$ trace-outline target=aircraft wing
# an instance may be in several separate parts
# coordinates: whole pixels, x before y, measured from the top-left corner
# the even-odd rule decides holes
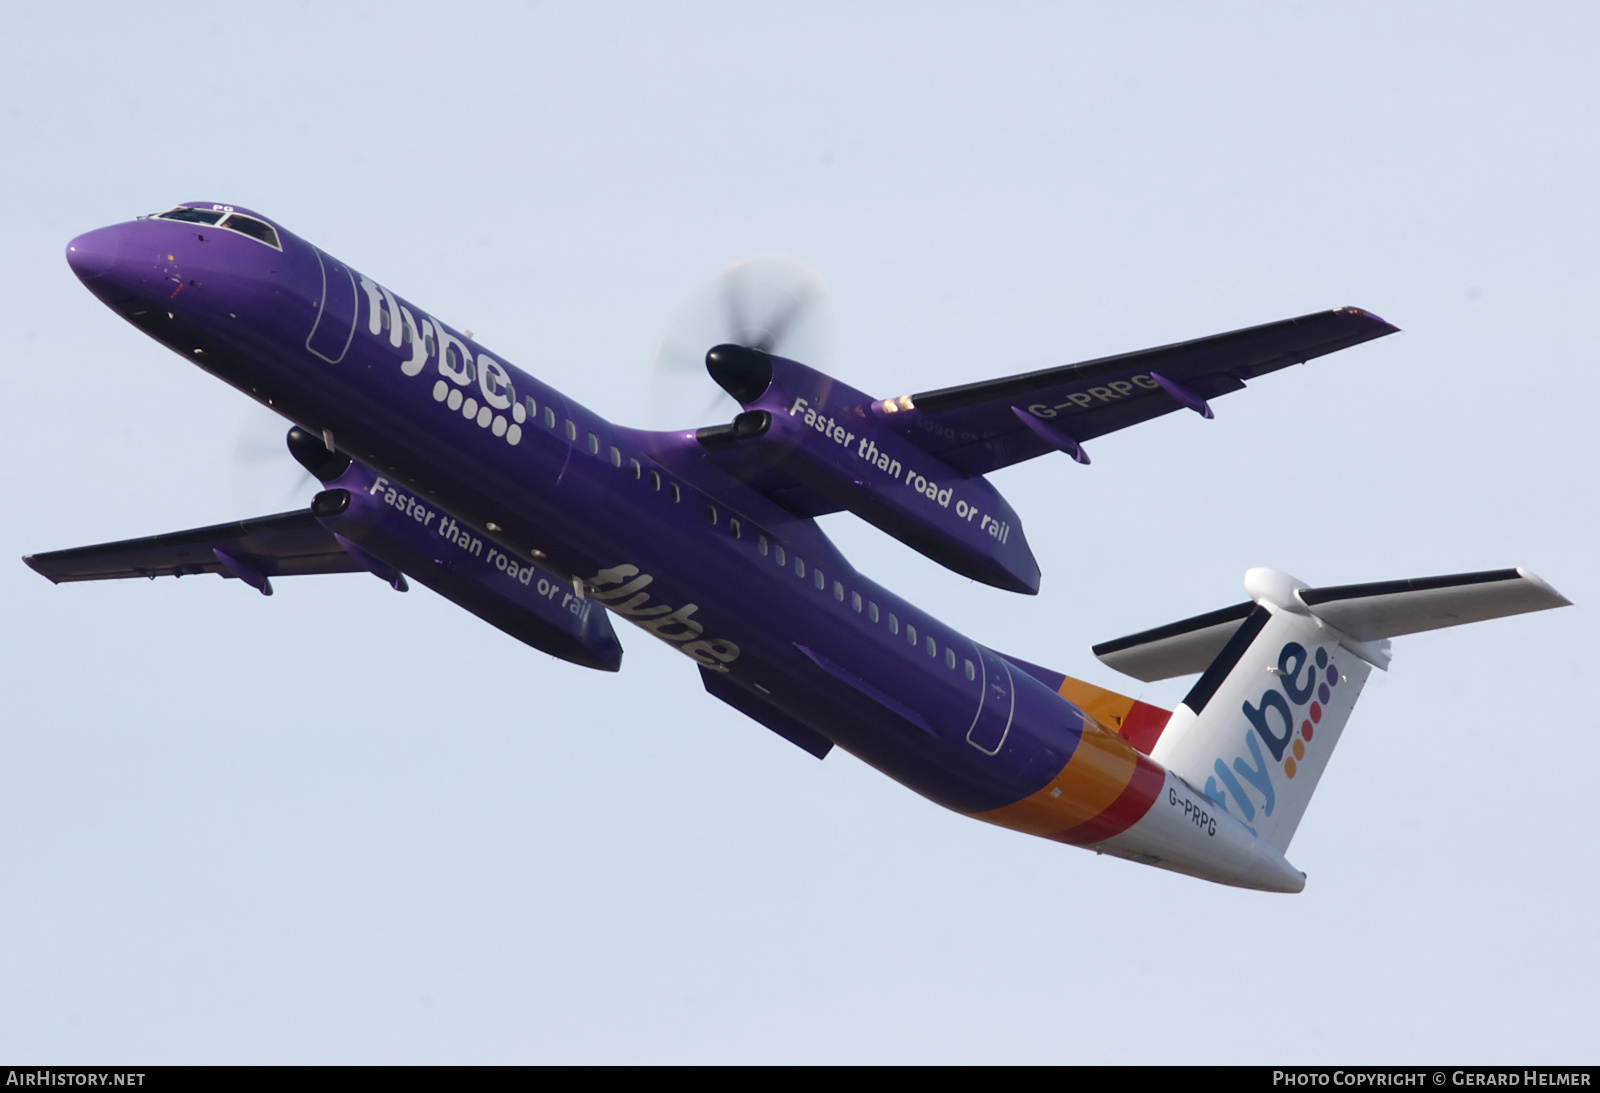
[[[1367,312],[1347,307],[1170,345],[1010,377],[925,392],[883,404],[911,413],[888,412],[883,420],[914,443],[964,474],[980,475],[1057,449],[1080,454],[1082,442],[1188,407],[1209,416],[1208,400],[1242,388],[1257,376],[1396,332],[1398,328]]]
[[[296,511],[135,539],[25,556],[24,562],[54,583],[139,577],[178,576],[206,573],[236,576],[219,556],[219,552],[263,577],[295,576],[308,574],[362,572],[365,568],[340,545],[333,533],[322,526],[308,508]]]

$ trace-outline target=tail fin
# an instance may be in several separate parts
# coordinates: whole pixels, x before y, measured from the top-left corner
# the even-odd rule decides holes
[[[1188,673],[1210,664],[1174,713],[1151,756],[1252,829],[1280,852],[1285,852],[1372,667],[1388,669],[1390,637],[1566,605],[1570,602],[1534,575],[1520,569],[1313,589],[1282,572],[1258,567],[1245,574],[1249,602],[1096,646],[1093,651],[1108,665],[1147,682]]]

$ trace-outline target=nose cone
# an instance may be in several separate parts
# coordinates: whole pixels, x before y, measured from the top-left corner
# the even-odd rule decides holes
[[[87,284],[103,276],[115,266],[121,252],[121,235],[114,226],[85,233],[72,240],[66,248],[66,257],[69,265],[80,280]]]

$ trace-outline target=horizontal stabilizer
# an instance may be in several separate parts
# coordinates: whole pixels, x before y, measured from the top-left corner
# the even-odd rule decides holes
[[[1146,682],[1203,672],[1212,662],[1254,606],[1250,601],[1093,646],[1094,654],[1111,668]]]
[[[236,576],[220,558],[240,559],[253,571],[266,578],[315,574],[363,572],[363,567],[307,509],[178,532],[26,556],[23,562],[54,583],[141,577],[174,576],[215,573],[231,578]]]
[[[1568,605],[1570,601],[1532,573],[1518,568],[1448,576],[1299,590],[1298,599],[1317,616],[1357,640],[1370,641]]]
[[[1571,602],[1535,575],[1519,568],[1323,588],[1304,587],[1285,574],[1253,569],[1246,585],[1257,602],[1319,619],[1361,645],[1351,650],[1377,667],[1387,667],[1387,652],[1370,644],[1409,634],[1567,605]],[[1254,606],[1251,601],[1093,646],[1093,653],[1106,665],[1145,682],[1201,673],[1213,662]]]

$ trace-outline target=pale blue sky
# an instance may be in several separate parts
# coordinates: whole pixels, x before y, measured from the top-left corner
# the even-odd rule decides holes
[[[0,189],[13,216],[0,265],[11,425],[0,436],[0,686],[0,1057],[44,1062],[389,1061],[1593,1062],[1597,975],[1593,691],[1596,272],[1600,14],[1590,5],[1343,4],[1284,5],[215,5],[182,14],[116,5],[41,5],[11,13],[0,47]],[[827,523],[860,568],[988,644],[1169,706],[1187,681],[1145,688],[1096,664],[1089,644],[1239,600],[1244,569],[1269,564],[1322,584],[1528,565],[1579,607],[1397,641],[1394,670],[1371,683],[1289,854],[1310,880],[1295,898],[1227,890],[984,826],[937,809],[843,754],[819,763],[704,695],[690,663],[630,628],[622,677],[592,674],[533,653],[420,588],[403,597],[363,577],[284,580],[270,601],[215,578],[54,588],[8,556],[219,521],[300,502],[248,500],[232,464],[251,404],[119,321],[75,282],[61,255],[72,235],[188,198],[257,207],[604,414],[636,421],[654,345],[684,300],[723,265],[752,254],[791,253],[826,277],[836,306],[834,372],[885,396],[1128,350],[1351,303],[1378,312],[1405,333],[1271,377],[1217,402],[1215,422],[1179,414],[1094,444],[1091,468],[1048,458],[998,474],[1046,573],[1037,599],[972,585],[845,516]]]

